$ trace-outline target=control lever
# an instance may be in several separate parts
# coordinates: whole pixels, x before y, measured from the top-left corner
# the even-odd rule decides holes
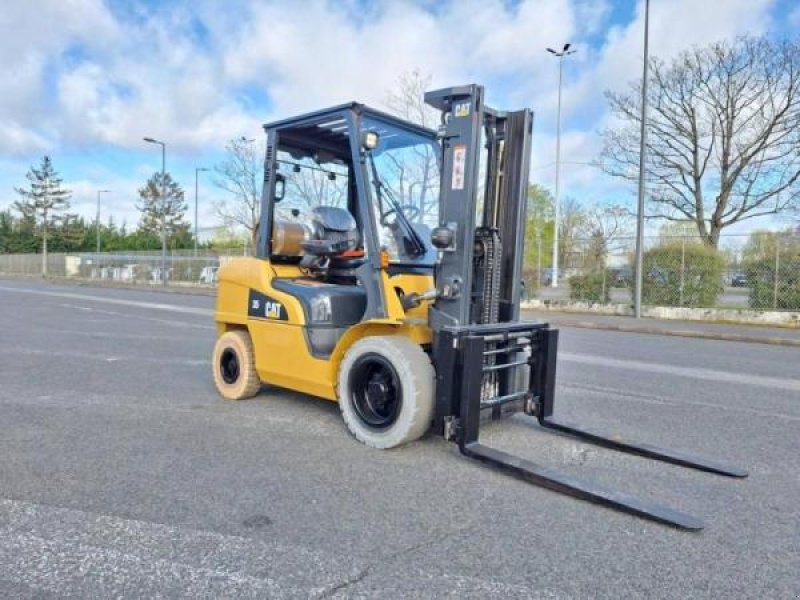
[[[401,301],[402,309],[407,310],[418,307],[423,301],[430,300],[434,300],[438,297],[439,293],[436,288],[433,288],[421,294],[413,292],[402,296]]]

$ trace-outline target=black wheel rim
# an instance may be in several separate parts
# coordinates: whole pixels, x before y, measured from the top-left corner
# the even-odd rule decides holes
[[[234,384],[238,380],[240,371],[238,357],[235,351],[230,348],[226,348],[222,353],[220,359],[220,371],[223,381],[227,384]]]
[[[349,378],[349,385],[352,405],[357,415],[364,425],[373,430],[384,430],[392,426],[399,416],[402,406],[402,389],[399,377],[395,369],[386,358],[378,354],[370,353],[359,357],[352,367]]]

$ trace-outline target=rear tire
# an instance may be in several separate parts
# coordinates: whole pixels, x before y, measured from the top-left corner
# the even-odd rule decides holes
[[[371,447],[382,449],[392,448],[419,439],[429,429],[433,415],[434,399],[434,370],[429,358],[419,345],[402,336],[373,336],[357,341],[346,353],[339,369],[338,382],[339,406],[346,425],[353,435],[361,442]]]
[[[219,393],[225,398],[231,400],[240,400],[255,396],[262,385],[255,366],[255,354],[251,338],[245,330],[233,330],[227,332],[218,338],[214,348],[212,363],[213,377]]]

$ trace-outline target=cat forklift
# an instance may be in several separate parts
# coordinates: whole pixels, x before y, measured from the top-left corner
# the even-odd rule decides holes
[[[480,424],[519,411],[535,417],[541,427],[612,449],[726,476],[745,477],[746,471],[691,455],[605,435],[558,419],[554,414],[558,330],[544,323],[520,320],[521,277],[532,124],[532,111],[501,112],[484,104],[484,88],[474,84],[427,92],[424,102],[441,112],[441,124],[436,132],[355,102],[264,125],[267,139],[260,227],[255,257],[232,259],[219,269],[215,318],[218,336],[211,361],[215,383],[223,398],[238,400],[257,395],[263,382],[338,402],[344,422],[357,440],[379,449],[392,448],[418,439],[431,429],[457,445],[461,453],[537,485],[686,530],[700,530],[704,524],[696,517],[588,482],[480,443]]]

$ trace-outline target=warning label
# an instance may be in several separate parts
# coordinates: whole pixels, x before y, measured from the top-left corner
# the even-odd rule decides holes
[[[460,190],[464,189],[465,175],[465,168],[467,149],[466,144],[454,145],[453,154],[452,183],[451,188],[454,190]]]

